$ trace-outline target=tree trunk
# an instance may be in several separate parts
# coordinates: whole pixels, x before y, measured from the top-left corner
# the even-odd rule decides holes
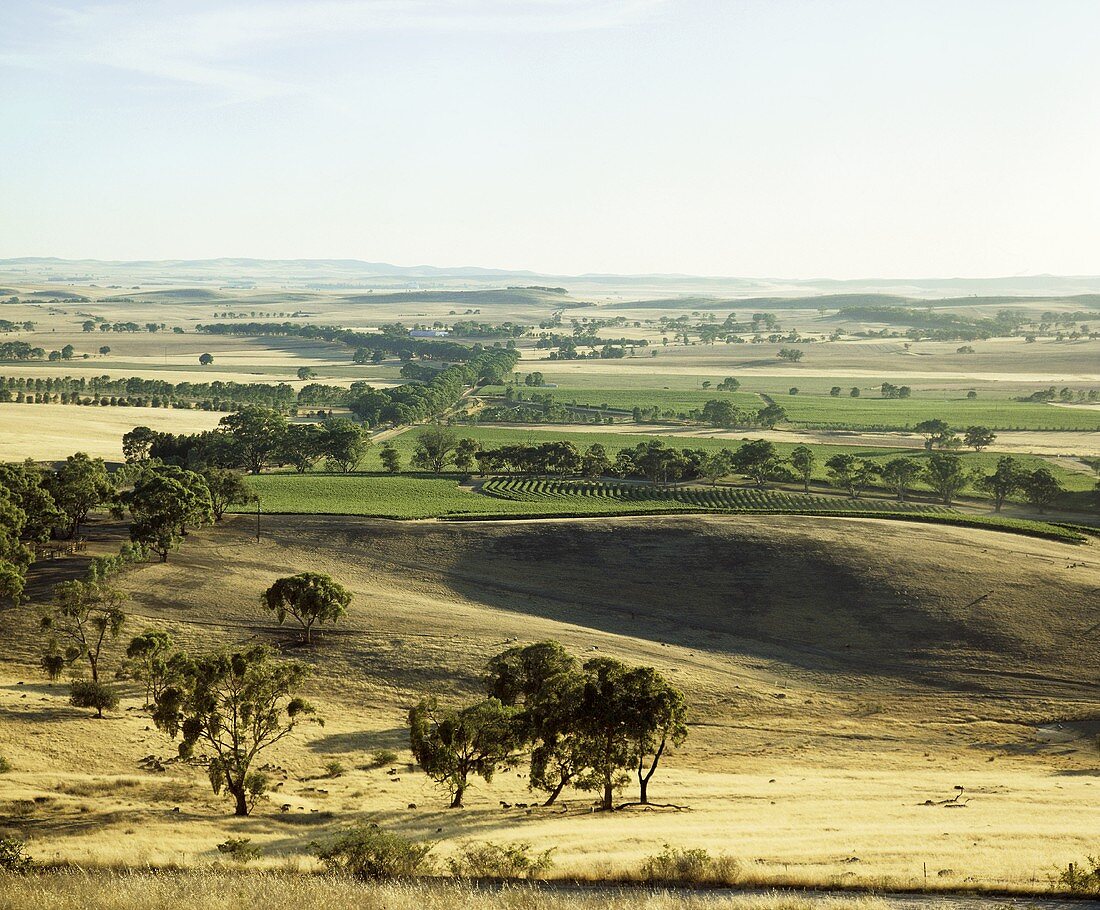
[[[568,781],[568,777],[563,775],[560,780],[551,793],[549,797],[543,804],[546,807],[553,805]]]
[[[608,779],[604,784],[604,791],[601,805],[601,809],[608,811],[613,810],[613,783]]]
[[[249,816],[249,810],[245,791],[243,785],[235,788],[231,791],[235,799],[235,808],[234,812],[235,816]]]
[[[644,805],[648,805],[648,784],[655,772],[665,749],[667,740],[663,737],[660,745],[655,754],[648,772],[643,775],[642,773],[640,759],[639,762],[638,774],[640,795],[639,800],[640,804]]]
[[[463,808],[463,797],[465,789],[465,784],[463,783],[458,786],[455,792],[450,808]]]

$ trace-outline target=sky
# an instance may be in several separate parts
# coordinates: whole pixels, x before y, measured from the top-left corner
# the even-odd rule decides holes
[[[131,259],[220,257],[351,258],[400,264],[530,269],[548,274],[661,273],[782,278],[953,277],[1100,273],[1100,4],[1094,0],[237,0],[1,0],[0,22],[0,256]]]

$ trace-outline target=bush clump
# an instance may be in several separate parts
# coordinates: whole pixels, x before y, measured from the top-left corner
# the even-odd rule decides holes
[[[1070,863],[1065,869],[1060,871],[1057,877],[1057,883],[1063,888],[1075,894],[1095,894],[1100,893],[1100,857],[1089,856],[1084,864]]]
[[[4,755],[0,755],[0,774],[9,773],[12,769],[12,765]]]
[[[530,844],[524,841],[511,844],[499,844],[491,842],[464,844],[455,856],[448,859],[449,870],[454,877],[474,879],[487,878],[492,879],[537,878],[547,871],[553,863],[552,856],[553,848],[540,853],[532,853]]]
[[[242,837],[230,837],[224,842],[216,845],[217,850],[221,853],[227,855],[235,861],[243,864],[262,856],[263,848],[259,845],[252,844],[250,838]]]
[[[395,764],[399,758],[398,754],[394,751],[387,749],[380,749],[372,752],[368,763],[362,767],[367,770]]]
[[[70,702],[74,707],[96,709],[96,717],[103,717],[104,710],[112,710],[118,706],[119,700],[117,693],[110,687],[102,683],[84,679],[72,681],[70,689]]]
[[[344,775],[347,771],[346,767],[338,760],[330,760],[324,764],[324,778],[333,779]]]
[[[643,863],[642,876],[646,881],[658,883],[671,883],[683,885],[696,885],[733,884],[740,874],[740,865],[736,859],[725,854],[712,856],[704,849],[688,849],[672,847],[666,844],[662,852],[647,858]]]
[[[431,864],[428,855],[435,845],[418,843],[400,835],[384,831],[374,824],[350,828],[326,844],[312,844],[314,851],[329,871],[366,880],[410,878],[431,872]]]
[[[25,873],[31,870],[34,864],[32,859],[26,854],[24,842],[13,838],[6,838],[0,837],[0,871],[12,873]]]

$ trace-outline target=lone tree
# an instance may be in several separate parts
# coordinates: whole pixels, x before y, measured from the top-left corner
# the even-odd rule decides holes
[[[100,682],[101,656],[106,643],[120,635],[127,617],[122,609],[123,597],[119,592],[104,585],[76,580],[61,583],[56,587],[54,605],[40,618],[40,627],[50,635],[46,653],[42,660],[42,667],[52,679],[57,679],[66,665],[86,659],[91,675],[91,682]]]
[[[957,493],[967,485],[969,478],[960,458],[956,455],[941,453],[930,455],[924,472],[925,480],[939,496],[945,505],[951,505]]]
[[[991,474],[983,475],[977,480],[976,485],[982,490],[990,494],[993,498],[996,512],[1000,512],[1005,501],[1015,492],[1021,489],[1027,474],[1011,456],[1002,456],[998,460],[995,470]]]
[[[201,365],[206,366],[210,365],[214,362],[214,358],[212,354],[208,353],[203,353],[199,356],[198,361]]]
[[[490,698],[463,709],[441,709],[434,698],[424,698],[409,712],[410,744],[414,757],[428,776],[448,789],[452,796],[450,808],[461,808],[471,774],[490,782],[497,769],[512,765],[521,737],[516,718],[516,709],[503,705],[499,699]]]
[[[941,419],[931,419],[917,423],[913,429],[924,437],[924,448],[930,451],[936,445],[942,446],[954,435],[945,421]]]
[[[803,351],[796,348],[781,348],[778,353],[778,357],[789,362],[798,362],[802,360],[804,355]]]
[[[806,446],[798,446],[792,450],[789,460],[797,475],[803,480],[805,492],[809,493],[809,486],[815,465],[816,459],[814,452]]]
[[[85,679],[76,679],[70,685],[70,704],[75,707],[95,709],[97,718],[102,718],[104,710],[112,710],[118,706],[119,700],[117,693],[109,686],[103,683]]]
[[[905,501],[908,492],[917,479],[921,476],[923,469],[919,463],[911,458],[902,457],[890,460],[882,467],[882,480],[896,491],[898,501]]]
[[[311,629],[316,624],[335,623],[345,612],[352,599],[352,594],[326,574],[307,572],[279,579],[267,589],[261,597],[261,604],[274,615],[281,626],[289,615],[300,624],[304,641],[311,644]]]
[[[418,433],[412,461],[413,466],[437,474],[442,473],[445,467],[453,461],[457,440],[456,434],[451,430],[439,424],[434,424],[423,429]]]
[[[301,719],[313,713],[313,707],[295,694],[306,676],[306,668],[300,663],[276,661],[270,648],[259,646],[247,650],[221,653],[197,658],[177,685],[167,687],[156,701],[154,723],[172,739],[180,736],[179,755],[188,760],[199,750],[209,759],[208,774],[214,793],[227,792],[235,802],[234,815],[246,817],[266,790],[266,776],[251,769],[260,753],[289,736]]]
[[[972,448],[978,453],[993,443],[997,434],[988,428],[983,426],[971,426],[966,429],[964,436],[965,445]]]

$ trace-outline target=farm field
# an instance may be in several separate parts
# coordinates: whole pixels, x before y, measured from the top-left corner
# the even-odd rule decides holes
[[[1097,550],[977,530],[844,519],[741,515],[445,524],[302,516],[266,522],[259,544],[246,514],[192,535],[167,564],[147,563],[121,576],[134,629],[167,628],[185,645],[206,647],[255,640],[282,643],[314,669],[306,693],[327,720],[278,746],[272,761],[288,771],[280,793],[248,819],[233,819],[198,767],[170,762],[160,774],[141,769],[143,756],[170,757],[172,746],[138,709],[141,685],[122,683],[125,709],[100,722],[67,705],[67,687],[42,681],[35,666],[40,645],[33,607],[3,610],[9,643],[0,659],[0,747],[13,769],[0,777],[0,806],[27,806],[13,823],[43,861],[208,867],[227,836],[247,836],[265,849],[259,868],[312,870],[308,845],[355,821],[369,821],[435,844],[439,860],[469,840],[526,841],[539,849],[555,847],[552,875],[630,876],[667,842],[737,857],[743,882],[918,886],[926,863],[937,889],[964,886],[1043,889],[1049,869],[1092,850],[1094,757],[1089,724],[1065,721],[1087,715],[1098,657],[1082,631],[1091,620],[1081,608],[1100,579]],[[508,773],[472,790],[466,810],[448,810],[442,792],[411,767],[402,721],[406,705],[426,690],[459,700],[475,692],[482,662],[511,642],[556,638],[577,654],[598,653],[656,666],[683,687],[690,704],[690,736],[662,765],[652,791],[688,810],[589,814],[586,796],[569,793],[566,812],[501,808],[530,799],[524,778]],[[255,604],[271,578],[306,569],[331,573],[355,595],[349,616],[309,649],[294,648]],[[397,775],[363,764],[378,747],[398,751]],[[948,798],[962,786],[966,810],[925,804]],[[333,759],[348,769],[337,778],[315,779]],[[31,580],[36,598],[53,568],[41,567]],[[603,844],[599,864],[592,865],[591,843]],[[112,525],[90,530],[95,544]]]
[[[954,427],[981,425],[998,430],[1100,431],[1100,404],[1066,407],[1050,404],[1013,401],[1009,399],[989,400],[969,400],[964,396],[926,398],[920,395],[906,399],[885,399],[878,397],[878,388],[872,389],[873,396],[852,398],[847,387],[837,398],[826,394],[789,394],[789,389],[776,386],[762,391],[787,412],[787,423],[798,427],[851,429],[908,430],[923,420],[940,418]],[[679,412],[701,409],[711,399],[727,400],[739,407],[756,408],[763,404],[760,394],[743,391],[733,393],[698,389],[614,389],[560,386],[551,388],[520,387],[526,397],[531,393],[551,394],[557,402],[629,410],[636,406],[645,408],[654,406]],[[490,395],[501,395],[506,390],[501,386],[489,386],[480,391]]]
[[[115,462],[123,461],[122,436],[136,426],[145,425],[162,432],[193,433],[213,429],[224,414],[200,410],[141,407],[103,407],[14,403],[0,403],[0,461],[21,461],[27,458],[45,461],[62,460],[76,451],[83,451],[92,456]]]
[[[772,397],[786,411],[789,424],[814,428],[908,430],[921,421],[940,418],[955,428],[979,425],[998,430],[1100,431],[1100,405],[1073,408],[1047,404],[1003,400],[997,401],[957,399],[951,400],[933,400],[920,397],[893,400],[879,398],[849,397],[846,389],[840,397],[798,394],[777,394]]]
[[[622,431],[594,426],[544,425],[505,426],[459,426],[454,429],[458,436],[475,439],[484,449],[516,444],[533,444],[558,439],[568,439],[581,450],[595,443],[603,445],[612,458],[620,449],[634,447],[644,442],[659,440],[669,446],[712,451],[723,448],[735,448],[744,440],[766,437],[773,439],[780,457],[787,457],[793,448],[805,442],[801,439],[783,443],[781,433],[748,430],[718,435],[702,430],[671,433],[649,432],[641,425]],[[827,479],[824,463],[835,454],[845,453],[879,461],[904,455],[920,460],[927,458],[928,454],[917,439],[913,439],[913,449],[860,444],[856,439],[851,445],[809,443],[817,458],[813,479],[823,481]],[[1053,460],[1018,454],[1020,462],[1031,467],[1048,466],[1069,491],[1083,492],[1094,489],[1096,479],[1086,470],[1069,470]],[[995,452],[959,451],[959,455],[969,469],[992,470],[1000,456]],[[402,464],[407,466],[416,443],[416,429],[410,429],[388,439],[402,456]],[[379,456],[380,446],[374,446],[364,461],[363,469],[373,471],[382,470]]]

